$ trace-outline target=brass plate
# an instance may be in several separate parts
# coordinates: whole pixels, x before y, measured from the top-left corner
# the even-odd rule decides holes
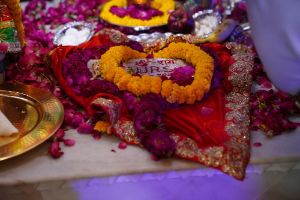
[[[19,131],[20,132],[13,137],[0,137],[0,161],[19,155],[32,149],[46,140],[53,135],[58,128],[59,128],[63,121],[64,112],[63,107],[59,100],[50,93],[44,90],[30,86],[18,84],[5,84],[0,86],[0,109]]]

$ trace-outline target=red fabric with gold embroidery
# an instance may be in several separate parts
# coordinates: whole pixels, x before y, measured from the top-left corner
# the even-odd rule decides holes
[[[195,161],[203,164],[209,167],[217,168],[233,176],[238,179],[243,179],[246,166],[249,160],[249,110],[248,105],[251,82],[252,59],[250,50],[245,47],[234,44],[228,44],[226,47],[219,44],[206,44],[204,46],[215,53],[219,58],[225,77],[221,88],[215,90],[204,100],[193,105],[188,105],[166,111],[164,115],[164,121],[172,137],[176,143],[176,156],[182,158]],[[122,99],[109,94],[99,94],[90,98],[85,98],[75,93],[65,80],[62,74],[62,61],[69,52],[75,49],[82,49],[92,47],[98,45],[114,45],[112,38],[106,35],[101,35],[94,37],[91,41],[76,47],[59,47],[52,53],[51,57],[55,73],[62,87],[70,97],[76,101],[81,105],[91,114],[96,111],[97,107],[105,111],[109,118],[112,125],[112,129],[114,133],[123,140],[132,144],[139,144],[139,140],[134,130],[131,118],[122,105]]]

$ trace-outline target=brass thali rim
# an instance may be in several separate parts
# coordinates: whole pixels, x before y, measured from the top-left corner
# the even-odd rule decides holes
[[[28,85],[18,84],[4,84],[0,86],[0,92],[6,90],[5,92],[18,97],[17,95],[26,96],[36,102],[41,107],[37,110],[41,110],[41,118],[38,124],[29,132],[24,136],[18,139],[13,142],[6,145],[0,147],[0,161],[6,160],[13,157],[20,155],[34,148],[44,142],[48,139],[56,132],[63,122],[64,116],[64,110],[62,105],[60,101],[54,96],[50,92],[37,88]]]

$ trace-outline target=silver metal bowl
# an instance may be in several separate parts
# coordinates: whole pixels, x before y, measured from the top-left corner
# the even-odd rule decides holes
[[[61,26],[55,31],[55,35],[53,41],[53,43],[57,45],[68,46],[76,46],[91,39],[94,33],[95,25],[90,23],[84,22],[70,22],[66,24]],[[88,34],[82,35],[80,36],[79,34],[75,35],[72,35],[68,34],[70,30],[70,29],[76,30],[79,32],[84,30]],[[69,40],[68,41],[66,40],[67,36]]]

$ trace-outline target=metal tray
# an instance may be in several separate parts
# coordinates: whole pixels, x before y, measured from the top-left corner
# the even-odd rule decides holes
[[[0,161],[22,154],[32,149],[46,140],[53,135],[63,122],[64,111],[60,101],[49,92],[41,89],[25,85],[17,84],[5,84],[0,86],[0,109],[19,131],[17,135],[13,137],[0,137]]]

